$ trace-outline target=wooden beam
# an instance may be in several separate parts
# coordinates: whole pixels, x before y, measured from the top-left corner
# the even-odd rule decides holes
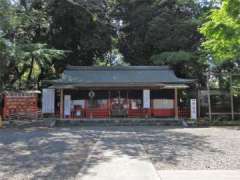
[[[178,119],[179,118],[178,111],[178,90],[176,87],[174,90],[175,104],[175,119]]]
[[[60,119],[63,119],[64,117],[64,96],[63,89],[60,89]]]

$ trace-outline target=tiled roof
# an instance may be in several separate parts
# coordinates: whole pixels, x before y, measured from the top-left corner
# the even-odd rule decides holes
[[[96,87],[107,86],[111,87],[120,86],[118,87],[125,86],[160,86],[166,84],[184,84],[192,82],[192,80],[184,79],[176,77],[175,72],[167,66],[127,66],[107,67],[103,67],[75,66],[68,66],[64,71],[61,78],[57,80],[52,81],[53,85],[57,86],[68,85],[80,87]]]

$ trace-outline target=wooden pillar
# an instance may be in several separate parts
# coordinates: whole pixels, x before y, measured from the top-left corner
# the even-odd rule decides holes
[[[178,111],[178,90],[176,87],[174,90],[175,104],[175,119],[178,119],[179,118]]]
[[[64,96],[63,89],[60,89],[60,119],[63,119],[64,117]]]

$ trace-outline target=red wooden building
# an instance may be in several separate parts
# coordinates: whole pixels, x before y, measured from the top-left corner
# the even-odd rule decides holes
[[[69,119],[94,118],[123,117],[160,117],[164,118],[169,117],[174,117],[177,119],[179,115],[178,103],[178,90],[188,88],[188,84],[193,81],[176,77],[175,73],[167,66],[143,66],[111,67],[80,67],[68,66],[63,73],[60,79],[50,81],[51,85],[47,91],[43,95],[43,106],[44,112],[59,114],[60,118]],[[47,95],[48,91],[55,92],[55,97],[51,100],[52,95]]]

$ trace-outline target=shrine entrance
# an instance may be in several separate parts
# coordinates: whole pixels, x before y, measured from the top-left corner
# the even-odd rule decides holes
[[[110,94],[111,115],[111,117],[127,117],[128,113],[129,104],[128,97],[128,92],[126,91],[122,91],[118,90],[120,91],[111,91],[109,92]]]

